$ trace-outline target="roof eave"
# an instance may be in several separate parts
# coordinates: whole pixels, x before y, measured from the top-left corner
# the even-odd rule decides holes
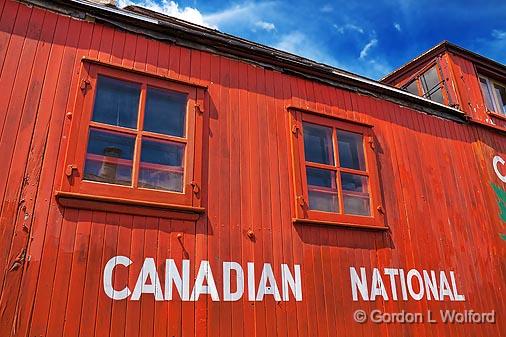
[[[100,5],[83,0],[21,0],[25,2],[44,7],[83,19],[91,17],[97,20],[137,33],[143,34],[153,38],[172,42],[186,47],[208,51],[229,57],[243,60],[285,73],[307,78],[334,86],[387,100],[433,115],[459,122],[466,122],[466,116],[459,110],[409,93],[385,84],[292,54],[275,49],[214,30],[203,27],[137,7],[130,7],[129,11]]]

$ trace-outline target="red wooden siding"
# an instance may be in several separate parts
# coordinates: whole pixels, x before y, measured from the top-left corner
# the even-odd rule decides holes
[[[506,336],[504,287],[506,275],[506,244],[497,234],[505,231],[490,182],[499,183],[490,163],[494,154],[506,158],[506,141],[503,133],[471,124],[464,125],[423,114],[389,102],[305,80],[221,56],[164,43],[99,24],[78,20],[8,0],[0,0],[0,156],[3,165],[0,171],[0,331],[2,336],[277,336]],[[207,212],[194,222],[60,207],[53,196],[62,174],[70,122],[65,113],[72,110],[78,87],[79,70],[84,56],[105,62],[209,86],[205,98],[206,121],[204,126],[202,204]],[[365,231],[338,227],[292,224],[295,213],[288,106],[295,106],[354,121],[366,122],[374,126],[383,203],[390,232]],[[220,271],[222,261],[256,262],[256,280],[260,279],[260,265],[272,262],[278,280],[280,263],[302,265],[303,301],[275,302],[271,295],[260,302],[249,302],[246,295],[238,302],[215,302],[205,295],[195,302],[169,301],[155,302],[153,296],[142,296],[140,301],[113,301],[104,294],[102,281],[104,264],[114,255],[128,256],[135,264],[115,271],[115,285],[134,285],[144,257],[154,257],[161,271],[167,258],[191,260],[191,281],[195,278],[200,260],[209,260],[214,271]],[[466,302],[398,301],[352,302],[349,267],[453,270]],[[355,309],[416,312],[445,309],[496,311],[497,324],[356,324],[352,319]],[[477,82],[467,95],[458,83],[462,101],[476,101],[479,88]],[[224,287],[221,272],[213,273],[218,289]],[[468,70],[469,66],[462,60],[454,61],[454,67]],[[252,229],[254,241],[246,235]]]

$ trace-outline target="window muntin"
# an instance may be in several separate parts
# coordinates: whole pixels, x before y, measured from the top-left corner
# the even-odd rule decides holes
[[[160,134],[183,136],[185,128],[184,124],[187,104],[186,95],[164,89],[148,87],[144,111],[139,107],[140,101],[141,84],[128,82],[99,75],[95,98],[92,121],[99,122],[90,129],[84,174],[84,180],[131,186],[134,182],[132,168],[138,165],[139,169],[138,187],[176,192],[183,192],[183,179],[184,167],[183,160],[185,149],[185,140],[178,143],[146,138],[142,139],[142,131],[156,131]],[[121,126],[131,128],[137,131],[135,135],[124,133],[120,131],[98,131],[102,123],[106,126]],[[141,164],[137,163],[133,157],[133,149],[137,138],[141,141],[140,154]]]
[[[421,75],[420,79],[422,86],[423,92],[423,96],[436,102],[443,103],[442,85],[443,81],[440,78],[436,66],[433,66],[428,70]]]
[[[486,106],[489,111],[494,111],[493,97],[488,82],[488,80],[482,77],[479,77],[480,82],[480,86],[484,97]]]
[[[497,110],[502,113],[506,114],[506,88],[496,83],[494,83],[494,90],[496,98],[497,106]]]
[[[364,138],[362,134],[310,123],[303,122],[304,154],[306,170],[306,178],[308,194],[308,206],[310,210],[364,216],[370,216],[370,199],[368,183],[368,175],[364,153]],[[333,151],[333,144],[338,144],[337,151]]]
[[[380,190],[374,148],[372,127],[365,125],[324,116],[318,113],[304,112],[294,108],[290,110],[292,138],[294,171],[295,209],[296,222],[303,222],[342,225],[373,227],[385,228],[385,219],[381,205]]]
[[[485,105],[489,111],[501,114],[506,114],[506,85],[483,76],[479,76],[480,85],[483,96],[484,97]]]
[[[201,161],[203,122],[203,106],[204,88],[196,87],[190,84],[178,83],[149,74],[143,74],[121,69],[116,69],[103,65],[84,63],[81,81],[72,119],[72,124],[66,156],[64,173],[60,189],[62,193],[68,192],[87,198],[104,198],[170,205],[199,207],[201,203]],[[113,105],[115,118],[109,118],[106,110],[101,108],[100,118],[93,118],[97,107],[111,107],[96,98],[100,96],[100,84],[111,78],[116,90],[110,90],[110,101],[114,101],[114,93],[120,91],[116,88],[135,88],[140,90],[139,96],[135,93],[136,101],[130,100],[128,105],[120,103]],[[136,119],[136,123],[127,124],[122,116],[126,110],[136,110],[136,115],[128,120]],[[145,130],[146,120],[151,118],[160,119],[156,129]],[[148,94],[155,91],[159,94],[151,97],[151,103],[147,102]],[[153,117],[146,118],[146,110],[151,112]],[[121,138],[110,145],[110,139]],[[180,107],[175,111],[171,107]]]
[[[409,92],[426,98],[439,103],[444,104],[445,102],[445,97],[446,93],[444,85],[444,81],[440,72],[438,65],[435,64],[419,75],[413,80],[412,80],[402,88]]]

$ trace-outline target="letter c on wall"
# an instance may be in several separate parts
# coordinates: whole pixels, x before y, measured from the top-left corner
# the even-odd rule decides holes
[[[498,165],[499,163],[504,166],[506,163],[504,159],[499,156],[494,156],[493,161],[493,168],[496,174],[502,182],[506,183],[506,176],[501,174],[501,173],[499,170]]]
[[[115,290],[112,283],[113,269],[118,265],[122,265],[126,267],[133,263],[128,257],[122,256],[115,256],[110,259],[106,264],[104,268],[103,281],[104,287],[104,291],[108,297],[114,300],[121,300],[125,299],[130,296],[131,292],[127,286],[121,290]]]

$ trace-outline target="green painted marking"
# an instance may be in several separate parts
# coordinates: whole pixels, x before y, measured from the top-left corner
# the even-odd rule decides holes
[[[500,210],[500,217],[503,222],[506,222],[506,191],[497,185],[493,183],[491,183],[491,185],[495,193],[496,193],[498,205]],[[504,235],[503,238],[504,240]]]
[[[506,234],[500,234],[501,239],[502,239],[506,241]]]

